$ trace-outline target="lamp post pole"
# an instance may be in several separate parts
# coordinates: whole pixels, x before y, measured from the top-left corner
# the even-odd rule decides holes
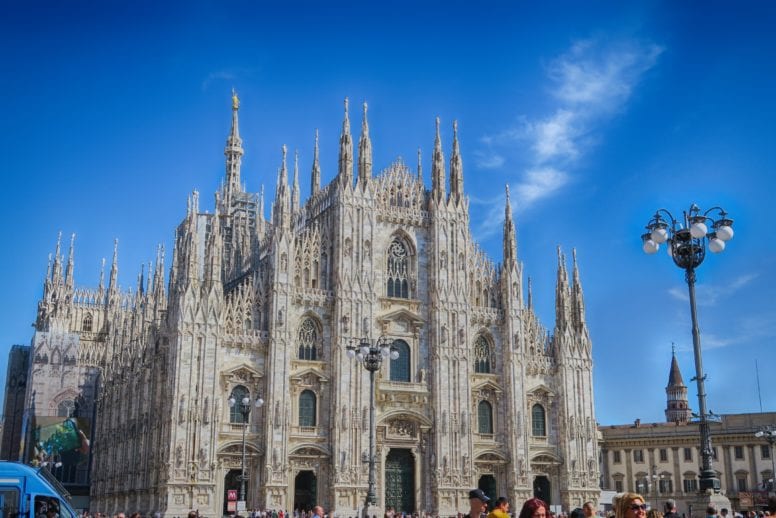
[[[726,242],[733,238],[732,220],[727,217],[727,213],[720,207],[714,207],[702,213],[699,207],[693,203],[688,211],[684,211],[682,220],[675,219],[672,214],[665,209],[659,209],[646,226],[647,232],[642,235],[644,253],[653,254],[657,252],[661,244],[667,243],[668,252],[676,265],[685,271],[685,279],[688,285],[692,326],[693,348],[696,374],[695,378],[698,394],[700,445],[702,463],[699,484],[701,492],[711,489],[715,493],[720,493],[720,482],[713,468],[713,454],[706,401],[705,378],[702,361],[700,335],[697,316],[695,287],[696,277],[695,270],[703,262],[707,245],[712,253],[721,253],[725,248]],[[714,218],[708,215],[714,211],[718,214]]]
[[[386,337],[381,337],[375,341],[365,338],[356,339],[345,347],[348,357],[357,361],[369,372],[370,386],[369,440],[368,469],[368,488],[363,511],[364,516],[368,516],[368,506],[377,504],[376,485],[376,429],[375,414],[376,410],[375,395],[375,374],[380,368],[384,358],[398,359],[399,351],[392,345],[392,341]]]
[[[246,476],[245,472],[246,458],[246,433],[249,421],[249,418],[252,407],[250,398],[246,395],[238,402],[233,395],[228,400],[228,404],[231,409],[239,404],[238,410],[241,414],[243,419],[242,442],[241,470],[240,479],[240,501],[245,502],[246,496]],[[262,398],[258,397],[253,404],[257,408],[262,406],[264,402]]]
[[[768,426],[755,433],[755,437],[764,439],[768,442],[770,449],[770,456],[772,463],[771,478],[769,482],[770,484],[769,491],[776,491],[776,461],[774,449],[774,444],[776,444],[776,427]]]

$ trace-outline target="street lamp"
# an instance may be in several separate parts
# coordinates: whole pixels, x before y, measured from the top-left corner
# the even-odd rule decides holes
[[[659,505],[658,501],[659,497],[658,498],[659,484],[662,479],[663,479],[663,475],[657,473],[657,466],[652,465],[652,472],[651,477],[654,490],[655,504],[655,509],[658,509],[658,505]]]
[[[700,336],[697,318],[695,294],[695,270],[704,260],[707,243],[711,253],[721,253],[734,234],[732,227],[733,222],[722,208],[714,207],[702,213],[698,205],[692,204],[688,211],[683,212],[682,220],[678,221],[665,209],[659,209],[646,226],[647,232],[642,235],[643,249],[646,254],[655,254],[659,249],[661,244],[666,243],[668,253],[678,267],[685,270],[685,278],[688,285],[692,324],[693,346],[696,374],[695,379],[698,392],[700,441],[702,462],[699,484],[701,492],[711,489],[718,494],[720,490],[720,482],[712,466],[713,453],[709,427],[709,414],[706,409],[705,379],[702,364]],[[717,212],[716,219],[709,216],[710,212]]]
[[[238,405],[238,410],[241,414],[243,418],[242,449],[240,484],[240,500],[244,502],[246,495],[245,483],[246,479],[245,471],[246,455],[246,432],[248,425],[249,416],[252,408],[250,398],[246,395],[238,402],[233,396],[228,399],[228,404],[231,409]],[[264,404],[264,400],[259,396],[255,401],[253,407],[258,408]]]
[[[350,359],[354,359],[362,365],[369,372],[370,380],[370,427],[368,465],[369,463],[368,488],[364,508],[364,515],[368,517],[368,508],[370,504],[377,505],[376,488],[376,454],[375,450],[376,436],[375,409],[375,374],[380,368],[384,358],[397,359],[400,351],[393,345],[393,340],[383,336],[374,341],[368,338],[357,338],[345,347],[347,355]]]
[[[755,433],[755,437],[765,439],[768,443],[771,450],[770,455],[772,463],[772,467],[771,478],[769,482],[771,491],[776,490],[776,460],[774,457],[774,444],[776,444],[776,427],[768,426]]]

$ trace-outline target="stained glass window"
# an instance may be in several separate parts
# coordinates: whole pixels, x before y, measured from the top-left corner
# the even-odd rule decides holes
[[[546,437],[546,424],[545,411],[541,404],[535,404],[532,408],[532,435],[538,437]]]
[[[232,391],[229,399],[234,399],[235,403],[230,409],[230,423],[243,423],[244,421],[241,411],[242,400],[246,397],[250,397],[250,394],[247,388],[241,385],[237,385]]]
[[[493,424],[492,405],[487,401],[480,401],[478,408],[478,430],[480,434],[493,434]]]
[[[398,298],[409,298],[409,255],[406,246],[400,240],[396,239],[391,244],[388,251],[387,279],[387,296]]]
[[[484,336],[479,336],[475,343],[474,358],[475,356],[475,373],[492,373],[492,361],[493,359],[490,345]]]
[[[299,426],[308,427],[312,427],[316,426],[316,394],[310,390],[305,390],[300,394],[299,401]]]
[[[398,358],[390,362],[390,381],[410,382],[410,349],[408,344],[402,340],[397,340],[393,342],[393,346],[398,350],[399,354]]]
[[[317,327],[311,318],[305,318],[299,328],[298,341],[298,358],[301,360],[318,360],[318,334]]]

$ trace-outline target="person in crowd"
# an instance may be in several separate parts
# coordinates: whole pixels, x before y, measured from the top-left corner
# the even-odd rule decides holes
[[[584,513],[584,517],[587,518],[593,518],[596,514],[596,507],[594,503],[590,501],[588,501],[584,503],[582,508]]]
[[[656,509],[650,509],[647,513],[647,518],[664,518],[663,514],[660,510]]]
[[[317,505],[312,509],[313,514],[313,518],[323,518],[324,514],[324,511],[322,507],[318,505]]]
[[[625,492],[618,497],[615,512],[616,518],[646,518],[647,506],[643,497],[637,493]]]
[[[542,500],[537,498],[531,498],[524,503],[521,510],[518,518],[550,518],[550,512],[548,504]]]
[[[709,505],[706,509],[706,518],[717,518],[717,512],[716,508],[712,505]]]
[[[583,508],[574,508],[569,515],[569,518],[585,518],[585,516]]]
[[[776,516],[776,496],[770,496],[768,502],[768,512],[769,510],[771,516]]]
[[[487,518],[509,518],[509,509],[510,505],[506,497],[498,497],[494,503],[491,512],[487,516]]]
[[[664,504],[664,518],[680,518],[677,512],[677,508],[675,500],[671,499],[667,499]]]
[[[463,518],[482,518],[486,512],[488,503],[491,499],[480,489],[474,489],[469,492],[470,508],[470,512]]]

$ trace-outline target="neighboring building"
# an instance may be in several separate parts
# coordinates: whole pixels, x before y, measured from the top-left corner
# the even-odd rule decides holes
[[[691,423],[686,388],[674,354],[671,365],[667,393],[666,423],[642,423],[638,420],[632,425],[599,426],[603,441],[601,445],[602,475],[602,490],[641,492],[653,506],[670,498],[677,501],[679,513],[689,513],[689,506],[697,496],[700,459],[700,437],[697,423]],[[710,423],[714,458],[713,464],[721,483],[722,490],[730,500],[732,507],[737,510],[745,510],[755,506],[758,498],[767,495],[768,483],[773,477],[772,447],[763,439],[756,438],[755,433],[765,427],[776,425],[776,413],[770,413],[721,415],[719,422]],[[692,512],[703,515],[704,509],[696,509]]]
[[[198,192],[190,197],[186,216],[177,229],[168,287],[164,290],[164,255],[160,249],[152,272],[140,275],[134,294],[118,290],[116,250],[107,289],[76,289],[72,283],[72,246],[64,275],[59,250],[46,281],[36,326],[33,377],[36,412],[57,412],[65,402],[81,396],[79,411],[88,412],[97,393],[90,508],[110,513],[121,510],[181,516],[193,507],[210,516],[224,512],[226,489],[237,489],[241,463],[242,415],[227,405],[229,396],[263,398],[265,405],[251,412],[247,432],[248,507],[305,508],[316,502],[344,516],[355,514],[366,494],[367,468],[361,457],[369,450],[369,384],[367,371],[346,356],[344,346],[359,337],[388,337],[399,350],[399,358],[386,361],[377,377],[378,509],[392,504],[398,511],[428,510],[445,516],[468,508],[468,492],[474,485],[517,502],[536,494],[568,509],[599,497],[598,444],[593,400],[591,348],[576,257],[570,276],[564,255],[558,252],[555,329],[550,334],[537,320],[517,255],[516,232],[507,195],[501,265],[494,264],[479,248],[470,231],[468,201],[463,188],[463,170],[455,125],[448,189],[438,121],[431,168],[431,190],[425,188],[420,166],[413,172],[399,160],[373,177],[371,145],[365,107],[357,159],[354,154],[346,103],[336,178],[322,187],[316,134],[310,198],[301,204],[297,159],[289,185],[284,146],[270,221],[264,218],[264,196],[245,192],[241,178],[242,143],[238,130],[238,102],[235,96],[226,150],[226,176],[211,213],[200,210]]]
[[[13,345],[9,352],[6,379],[4,406],[4,421],[2,429],[2,441],[0,445],[0,459],[7,460],[21,460],[21,444],[25,404],[25,395],[27,384],[30,356],[30,346],[18,345]]]

